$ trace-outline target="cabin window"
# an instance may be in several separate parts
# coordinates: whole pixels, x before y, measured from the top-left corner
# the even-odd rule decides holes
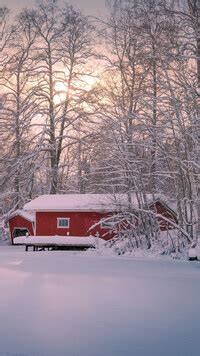
[[[57,228],[69,228],[70,220],[69,218],[57,218]]]
[[[114,227],[115,223],[112,221],[105,221],[101,222],[101,228],[104,229],[112,229]]]

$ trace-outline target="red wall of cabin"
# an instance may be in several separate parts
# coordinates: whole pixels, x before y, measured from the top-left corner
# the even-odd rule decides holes
[[[156,213],[161,215],[169,220],[173,221],[172,222],[177,224],[177,219],[176,214],[171,211],[164,206],[161,202],[156,202],[156,203],[151,205],[151,209],[155,211]],[[161,231],[165,231],[170,229],[174,229],[174,228],[173,224],[169,224],[171,223],[165,220],[161,218],[163,217],[158,217],[159,225],[160,225],[160,229]]]
[[[72,236],[85,236],[94,235],[98,232],[100,236],[106,240],[110,240],[109,239],[114,236],[106,229],[101,229],[100,224],[91,230],[89,230],[91,226],[99,222],[103,218],[109,217],[111,215],[107,213],[89,212],[36,212],[36,236],[52,236],[56,235],[65,236],[67,235]],[[70,224],[69,228],[57,228],[57,218],[70,218]]]
[[[34,235],[33,226],[32,222],[28,220],[27,220],[19,215],[17,215],[9,219],[9,225],[10,235],[12,243],[13,243],[13,233],[15,228],[25,228],[29,231],[30,235]]]

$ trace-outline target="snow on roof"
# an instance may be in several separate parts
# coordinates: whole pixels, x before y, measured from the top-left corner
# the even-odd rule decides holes
[[[119,211],[122,207],[127,206],[128,202],[127,194],[118,194],[114,195],[108,194],[64,194],[62,195],[42,195],[28,203],[24,207],[24,211],[71,211],[75,212],[77,211],[86,212],[95,211],[104,212]],[[137,210],[138,206],[138,201],[136,195],[132,193],[132,204]],[[148,204],[152,203],[153,199],[151,194],[147,195]],[[156,199],[162,201],[159,195]],[[166,200],[162,200],[170,207]]]
[[[109,211],[114,209],[114,205],[110,195],[105,194],[99,195],[101,194],[64,194],[62,195],[42,195],[28,203],[24,205],[24,210],[39,211]]]
[[[8,219],[8,220],[14,217],[19,215],[20,216],[32,222],[36,221],[35,220],[35,212],[31,211],[17,210],[11,214]]]

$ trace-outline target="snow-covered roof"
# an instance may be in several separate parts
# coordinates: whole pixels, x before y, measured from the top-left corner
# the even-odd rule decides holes
[[[36,221],[35,220],[35,213],[34,211],[30,211],[20,210],[20,209],[15,211],[9,216],[8,220],[14,217],[19,215],[20,216],[32,222]]]
[[[24,207],[24,211],[68,211],[77,212],[75,211],[84,212],[92,212],[90,211],[106,212],[117,211],[121,209],[122,207],[127,206],[128,202],[127,194],[118,194],[114,195],[108,194],[64,194],[62,195],[42,195],[28,203]],[[137,210],[138,206],[138,200],[135,194],[132,194],[132,204]],[[152,195],[148,194],[147,199],[149,204],[153,202]],[[155,199],[161,200],[159,196]],[[167,204],[165,200],[165,204]]]
[[[88,211],[112,211],[117,208],[113,201],[111,196],[107,194],[65,194],[61,195],[42,195],[28,203],[24,205],[24,210],[29,211]]]

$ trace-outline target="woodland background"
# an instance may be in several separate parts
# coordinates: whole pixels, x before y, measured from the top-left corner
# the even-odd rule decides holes
[[[143,226],[141,233],[147,237],[141,241],[131,231],[132,243],[151,245],[152,241],[159,237],[155,222],[147,212],[147,195],[160,195],[167,201],[174,201],[178,216],[178,232],[177,242],[178,249],[198,236],[200,230],[198,217],[199,207],[200,106],[199,101],[200,69],[200,6],[198,0],[173,1],[157,0],[132,0],[110,1],[107,6],[107,18],[98,19],[82,13],[68,4],[61,5],[56,1],[38,1],[33,9],[24,9],[15,19],[6,7],[0,7],[0,173],[0,197],[2,214],[7,214],[40,194],[79,193],[126,193],[130,204],[125,213],[131,219],[136,212],[131,206],[131,195],[135,193],[140,208],[136,213],[140,215]]]

